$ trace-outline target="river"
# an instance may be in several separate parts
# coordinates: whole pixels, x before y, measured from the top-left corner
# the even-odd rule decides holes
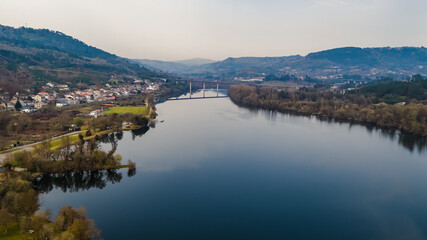
[[[54,214],[64,205],[76,207],[84,206],[106,239],[349,239],[427,239],[427,164],[426,141],[410,135],[402,135],[397,132],[354,124],[320,120],[314,117],[299,116],[239,107],[226,98],[168,101],[157,105],[158,123],[150,131],[128,132],[114,136],[118,146],[117,151],[122,155],[124,164],[129,159],[137,163],[136,173],[125,170],[64,176],[46,181],[41,199],[42,209],[51,209]],[[107,138],[101,145],[105,150],[111,148],[111,144]],[[208,92],[209,96],[216,96],[215,92]]]

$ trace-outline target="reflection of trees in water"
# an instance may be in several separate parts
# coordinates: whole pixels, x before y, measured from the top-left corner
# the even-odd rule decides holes
[[[411,152],[416,150],[420,152],[427,151],[427,137],[424,137],[408,133],[402,132],[393,128],[379,127],[377,125],[368,123],[361,123],[352,121],[336,119],[329,117],[314,116],[305,114],[286,112],[282,113],[284,114],[313,118],[317,119],[323,122],[327,122],[329,124],[348,124],[350,129],[354,126],[364,126],[366,130],[370,133],[379,133],[382,137],[387,138],[391,140],[396,141],[402,146]],[[277,111],[273,110],[267,110],[250,107],[243,106],[243,108],[249,109],[251,113],[258,114],[261,110],[261,114],[269,120],[277,118]],[[238,105],[241,108],[242,106]]]
[[[113,148],[117,148],[117,146],[119,139],[117,138],[115,133],[109,133],[111,134],[106,134],[102,135],[99,139],[100,142],[107,144],[107,143],[111,143],[112,147]]]
[[[136,140],[135,139],[137,136],[140,137],[144,135],[150,128],[148,126],[144,126],[146,127],[143,127],[139,129],[133,130],[131,131],[132,135],[132,140]]]
[[[427,138],[425,138],[418,136],[414,136],[410,134],[400,134],[398,139],[400,144],[411,151],[411,152],[415,150],[416,149],[420,152],[422,152],[427,151]]]
[[[118,173],[116,169],[112,170],[83,171],[81,172],[68,172],[57,174],[47,174],[42,177],[35,180],[34,183],[40,193],[47,193],[58,188],[65,192],[77,192],[83,190],[87,190],[91,188],[103,189],[108,183],[119,183],[122,178],[122,173]],[[113,153],[118,146],[118,142],[123,139],[123,131],[119,131],[117,132],[103,135],[99,137],[99,141],[105,144],[111,143]],[[150,128],[146,126],[139,129],[133,130],[131,131],[133,140],[137,137],[143,136]],[[136,173],[136,169],[128,169],[127,175],[132,178]],[[93,146],[90,146],[92,150],[98,148],[97,141],[91,142]]]
[[[128,177],[131,177],[135,175],[136,173],[136,169],[128,169],[128,174],[127,172]]]
[[[83,190],[87,190],[91,188],[95,188],[102,189],[109,183],[119,183],[122,179],[122,173],[118,173],[117,170],[100,170],[98,171],[70,172],[59,174],[47,174],[40,178],[36,179],[34,183],[37,189],[41,193],[47,193],[53,190],[58,188],[65,192],[77,192]]]
[[[366,123],[366,124],[350,122],[349,125],[350,128],[355,125],[360,125],[365,127],[369,133],[379,133],[383,138],[387,138],[393,141],[397,141],[400,145],[407,149],[411,152],[417,150],[421,152],[427,151],[427,138],[425,137],[403,132],[393,128],[379,127],[374,124],[370,124]]]
[[[123,138],[123,131],[119,131],[117,132],[116,133],[116,137],[118,140],[122,140]]]
[[[117,148],[118,141],[122,140],[123,138],[123,131],[118,131],[118,132],[106,134],[102,135],[99,139],[99,141],[105,144],[111,143],[113,147],[116,146]],[[132,139],[133,140],[135,140],[136,137],[140,137],[144,135],[150,128],[147,126],[145,126],[138,129],[132,130],[131,129]]]
[[[393,141],[397,141],[400,145],[412,152],[415,150],[422,152],[427,151],[427,138],[425,137],[403,132],[394,128],[380,127],[375,124],[367,123],[362,123],[351,121],[341,120],[332,118],[315,116],[315,118],[330,124],[348,124],[350,129],[354,126],[362,126],[370,133],[379,133],[382,137],[387,138]]]

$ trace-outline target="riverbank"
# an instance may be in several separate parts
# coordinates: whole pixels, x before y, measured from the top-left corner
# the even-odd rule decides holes
[[[64,137],[68,137],[69,143],[74,144],[79,141],[79,135],[83,134],[87,131],[78,131],[76,132],[69,133],[62,135],[58,136],[50,139],[22,146],[6,151],[0,152],[0,167],[2,166],[4,161],[9,155],[14,154],[18,152],[25,151],[32,151],[38,146],[44,142],[49,142],[50,146],[51,146],[51,150],[56,150],[61,147],[62,143]],[[107,134],[113,133],[119,131],[128,131],[137,130],[142,128],[142,126],[131,124],[125,127],[127,128],[105,130],[93,133],[89,136],[84,136],[82,140],[88,141]]]
[[[401,131],[425,137],[427,136],[427,106],[422,104],[416,104],[412,103],[404,105],[400,104],[391,105],[383,103],[373,104],[364,99],[360,96],[351,96],[347,98],[329,93],[324,93],[304,91],[296,92],[290,92],[273,88],[267,88],[243,85],[235,85],[230,87],[228,93],[232,101],[237,104],[241,105],[285,112],[292,112],[300,114],[311,115],[322,117],[327,117],[341,120],[352,121],[360,123],[374,124],[381,127],[387,127],[397,129]]]
[[[45,142],[49,142],[52,151],[62,147],[65,136],[68,144],[73,144],[80,140],[79,135],[83,135],[83,140],[88,141],[96,138],[100,136],[118,131],[136,130],[148,125],[151,121],[155,119],[157,115],[155,111],[154,98],[153,96],[149,96],[139,100],[145,105],[141,106],[135,106],[135,100],[130,102],[123,101],[120,106],[112,107],[110,112],[107,111],[105,114],[92,118],[79,118],[79,128],[83,131],[72,132],[33,143],[17,147],[1,152],[0,153],[0,167],[8,156],[9,155],[18,152],[34,150],[36,147]],[[123,106],[127,104],[131,105]]]

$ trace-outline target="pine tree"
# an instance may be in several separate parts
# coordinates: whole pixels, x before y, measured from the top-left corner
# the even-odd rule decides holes
[[[15,105],[15,109],[18,111],[20,111],[22,109],[22,105],[19,100],[18,100]]]

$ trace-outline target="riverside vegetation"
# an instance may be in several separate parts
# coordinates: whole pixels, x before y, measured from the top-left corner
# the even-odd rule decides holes
[[[77,129],[87,130],[90,129],[94,132],[105,130],[111,127],[117,130],[121,127],[122,121],[128,122],[142,126],[146,125],[146,120],[142,118],[152,119],[156,118],[154,102],[154,96],[151,94],[142,94],[142,95],[119,99],[112,103],[96,103],[76,105],[71,105],[66,107],[60,108],[55,107],[53,103],[48,105],[40,111],[29,114],[25,113],[6,111],[0,113],[0,151],[9,149],[13,145],[18,145],[40,141],[55,136],[61,135]],[[91,111],[106,105],[111,106],[112,109],[120,109],[121,111],[113,112],[109,112],[95,119],[87,115]],[[130,111],[134,109],[138,109],[141,111]]]
[[[1,205],[0,214],[0,238],[9,239],[32,239],[36,240],[40,239],[52,239],[56,240],[65,239],[98,239],[101,233],[96,227],[93,221],[86,218],[86,211],[84,208],[74,209],[68,206],[63,207],[52,222],[50,211],[37,211],[39,204],[38,193],[34,190],[32,181],[34,177],[32,173],[28,172],[16,172],[6,171],[0,184],[0,201]]]
[[[17,236],[16,239],[95,239],[101,237],[92,220],[86,219],[85,209],[73,209],[67,206],[62,208],[55,219],[51,221],[50,213],[46,211],[37,211],[39,207],[38,193],[52,190],[52,186],[46,179],[55,179],[54,184],[63,188],[64,176],[73,175],[78,183],[65,182],[67,187],[87,189],[92,186],[105,186],[105,181],[119,182],[122,175],[117,173],[116,169],[124,167],[129,168],[128,176],[133,176],[135,172],[135,164],[129,160],[128,165],[120,165],[121,156],[115,153],[118,141],[110,136],[116,134],[112,132],[108,138],[112,145],[112,150],[105,152],[99,149],[97,139],[84,140],[83,135],[79,135],[79,140],[72,145],[69,136],[63,138],[61,147],[52,149],[49,141],[45,141],[38,145],[34,151],[24,151],[18,152],[6,159],[4,165],[5,172],[0,175],[0,231],[0,236],[9,237]],[[106,174],[101,171],[106,169]]]
[[[35,150],[17,152],[5,160],[4,166],[5,172],[1,175],[0,184],[0,226],[3,230],[0,235],[6,237],[17,236],[21,239],[92,239],[101,236],[92,221],[85,218],[85,209],[73,209],[66,206],[61,209],[54,221],[50,221],[50,213],[45,211],[36,211],[39,207],[38,194],[52,189],[45,179],[58,178],[71,174],[79,180],[78,176],[86,176],[84,179],[89,180],[85,187],[80,185],[86,182],[82,179],[74,186],[84,188],[94,185],[98,186],[105,175],[99,170],[107,170],[107,177],[113,181],[120,181],[122,175],[115,173],[116,168],[129,167],[129,176],[135,175],[135,164],[129,160],[128,165],[120,165],[121,156],[115,153],[118,141],[111,137],[107,137],[112,145],[112,150],[105,152],[99,149],[97,139],[84,140],[83,135],[79,135],[79,139],[76,143],[72,144],[69,136],[62,138],[61,146],[53,149],[49,141],[45,141],[36,146]],[[58,180],[54,183],[62,182]],[[68,181],[67,186],[71,186]],[[8,229],[12,230],[8,234]],[[110,136],[115,134],[111,132]]]
[[[8,155],[3,164],[5,172],[0,174],[0,232],[0,237],[5,237],[19,239],[90,239],[99,238],[100,234],[91,220],[86,219],[85,209],[73,209],[69,207],[63,207],[56,218],[52,221],[48,212],[36,211],[39,207],[38,194],[52,188],[45,184],[47,179],[54,178],[56,183],[64,182],[60,176],[87,176],[83,179],[91,179],[86,186],[80,186],[83,181],[74,186],[85,188],[94,185],[98,187],[105,185],[102,171],[106,171],[107,180],[115,182],[120,181],[122,175],[116,173],[116,169],[123,168],[128,168],[128,176],[133,176],[136,170],[135,163],[129,160],[127,165],[121,165],[121,156],[115,153],[122,130],[148,129],[149,120],[156,117],[155,107],[153,103],[153,97],[145,98],[146,111],[141,114],[129,113],[125,110],[123,114],[112,113],[96,118],[76,120],[86,133],[75,136],[65,136],[54,142],[50,140],[43,141],[36,145],[34,151],[19,151]],[[111,145],[111,150],[106,152],[101,150],[98,145],[99,141],[105,142],[105,138]],[[136,105],[138,104],[130,100],[120,102],[125,105]]]
[[[52,102],[39,111],[30,114],[25,113],[6,111],[1,111],[0,118],[0,151],[10,149],[11,145],[20,145],[40,141],[55,136],[64,134],[74,129],[73,124],[79,127],[83,128],[85,122],[91,121],[91,117],[87,116],[90,111],[98,109],[107,104],[111,106],[127,107],[144,106],[149,110],[145,116],[152,119],[156,118],[154,102],[154,99],[161,100],[165,100],[171,97],[180,95],[187,91],[188,86],[184,82],[168,81],[162,85],[159,92],[152,94],[143,94],[126,98],[126,97],[119,99],[112,103],[104,103],[98,102],[67,106],[62,108],[57,108],[53,102]],[[135,121],[135,114],[141,121],[140,114],[127,111],[124,114],[122,110],[121,118],[129,122]],[[104,120],[95,120],[98,122],[104,122],[105,117],[102,117]]]
[[[244,105],[282,111],[288,111],[305,114],[311,114],[324,117],[328,117],[345,120],[355,121],[363,123],[372,123],[382,127],[389,127],[398,129],[407,132],[423,136],[427,136],[427,80],[419,76],[415,76],[412,81],[406,82],[398,82],[387,80],[380,81],[350,92],[346,94],[338,94],[324,88],[303,88],[299,90],[295,90],[266,87],[260,87],[244,85],[234,85],[229,88],[228,93],[233,102]],[[399,100],[404,102],[397,103]]]

